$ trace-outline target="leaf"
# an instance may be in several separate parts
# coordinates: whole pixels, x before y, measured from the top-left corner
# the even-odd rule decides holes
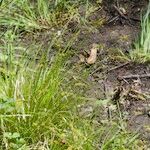
[[[89,57],[87,59],[87,63],[90,64],[94,64],[96,62],[97,56],[98,45],[94,43],[92,46],[91,52]]]

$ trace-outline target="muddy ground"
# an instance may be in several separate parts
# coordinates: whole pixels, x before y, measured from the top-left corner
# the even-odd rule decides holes
[[[150,142],[150,101],[150,78],[144,75],[150,74],[150,64],[139,64],[126,61],[122,59],[115,59],[117,54],[113,54],[117,51],[121,51],[126,55],[134,48],[133,43],[138,37],[140,32],[140,16],[146,8],[148,1],[144,0],[141,1],[137,0],[129,1],[131,0],[121,0],[117,2],[110,0],[105,0],[102,7],[92,14],[88,19],[91,21],[91,30],[85,28],[79,27],[81,31],[79,35],[77,40],[72,48],[77,51],[77,56],[82,54],[86,57],[86,55],[90,49],[92,44],[96,43],[102,46],[101,47],[98,52],[98,59],[94,65],[90,66],[85,63],[82,67],[89,68],[90,72],[87,81],[90,85],[89,89],[85,95],[90,98],[98,100],[103,101],[110,99],[112,100],[112,104],[119,105],[119,109],[121,112],[122,116],[126,120],[127,124],[127,129],[132,132],[134,131],[140,135],[140,139]],[[100,107],[96,108],[96,113],[98,120],[107,119],[111,119],[108,112],[109,106],[105,106],[105,108]],[[94,111],[91,107],[87,105],[82,111],[86,111],[82,114],[85,114]],[[96,22],[96,20],[103,21],[102,25],[98,24],[92,24],[92,22]],[[70,31],[75,30],[75,26],[70,26]],[[76,64],[78,58],[73,58],[74,62]],[[113,119],[113,116],[114,110],[112,110],[111,118]],[[80,13],[84,13],[84,8],[82,8]],[[143,74],[145,77],[142,77]],[[115,111],[119,110],[117,109]]]

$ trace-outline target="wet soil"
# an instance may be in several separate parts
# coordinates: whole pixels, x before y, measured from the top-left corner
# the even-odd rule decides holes
[[[150,140],[150,115],[149,111],[150,107],[150,77],[140,78],[141,74],[142,75],[150,74],[150,64],[138,64],[130,62],[125,65],[121,67],[115,68],[114,67],[127,63],[120,60],[114,59],[110,59],[110,55],[115,51],[119,50],[126,55],[133,49],[133,43],[137,38],[140,32],[140,14],[144,12],[148,3],[147,0],[140,1],[136,0],[131,1],[129,0],[111,1],[113,0],[105,0],[101,9],[91,15],[88,19],[94,21],[102,18],[105,20],[101,26],[97,26],[93,25],[91,30],[84,28],[80,28],[81,31],[77,39],[72,48],[79,52],[76,53],[85,55],[85,51],[87,53],[90,48],[92,43],[98,43],[101,47],[98,52],[98,57],[97,61],[94,65],[90,66],[90,73],[87,82],[91,85],[89,89],[85,94],[87,97],[92,98],[98,100],[104,100],[109,99],[113,100],[117,88],[124,89],[119,91],[118,97],[114,98],[120,103],[120,108],[119,108],[127,122],[127,129],[132,132],[136,132],[139,133],[141,139],[148,141]],[[103,107],[99,107],[100,111],[97,110],[99,120],[109,118],[107,112]],[[131,76],[131,78],[122,80],[120,82],[119,78],[124,76]],[[137,78],[132,78],[133,75],[139,75]],[[117,9],[122,10],[121,15],[119,10]]]

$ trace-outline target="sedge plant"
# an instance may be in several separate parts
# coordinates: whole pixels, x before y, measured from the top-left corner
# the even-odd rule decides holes
[[[65,62],[68,58],[67,54],[58,52],[50,62],[47,55],[48,51],[44,53],[37,62],[37,58],[39,50],[35,50],[34,56],[32,58],[28,59],[27,55],[23,48],[21,56],[23,57],[18,57],[15,45],[15,41],[17,41],[17,37],[13,31],[7,31],[3,40],[5,41],[2,47],[3,51],[3,56],[5,56],[1,62],[0,91],[0,144],[1,149],[54,149],[58,150],[71,149],[94,149],[96,139],[94,129],[91,124],[89,120],[83,119],[79,117],[76,110],[80,100],[80,94],[73,93],[73,87],[69,87],[68,83],[65,83],[65,78],[67,78],[67,67]]]
[[[130,56],[133,61],[144,63],[145,62],[149,62],[150,60],[150,5],[149,3],[146,14],[143,17],[141,23],[141,33],[138,40],[137,41],[134,45],[135,45],[135,49],[134,50],[130,52]]]

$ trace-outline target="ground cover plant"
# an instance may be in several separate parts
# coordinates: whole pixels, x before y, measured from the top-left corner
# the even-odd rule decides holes
[[[27,59],[27,54],[19,52],[21,54],[16,56],[15,53],[18,47],[14,47],[14,43],[17,39],[15,33],[11,31],[7,31],[4,37],[4,41],[6,42],[2,48],[4,52],[2,56],[3,58],[1,74],[1,108],[1,149],[45,149],[63,149],[67,148],[78,149],[86,149],[87,146],[91,150],[93,146],[94,132],[94,128],[92,128],[88,120],[79,118],[75,110],[77,106],[80,99],[80,93],[76,94],[67,87],[69,83],[64,84],[67,77],[65,65],[65,59],[67,59],[67,54],[62,54],[57,53],[53,61],[54,62],[49,62],[47,57],[44,53],[36,63],[37,50],[33,58]],[[43,50],[44,49],[39,49],[38,51]],[[20,52],[22,49],[20,46]],[[66,74],[66,77],[63,76]]]
[[[150,31],[150,17],[149,19],[150,11],[150,4],[149,4],[145,15],[142,17],[141,26],[141,32],[139,36],[139,38],[135,44],[135,50],[131,52],[131,59],[135,60],[133,61],[142,62],[146,62],[148,61],[149,63],[150,57],[150,45],[149,40],[150,42],[149,38],[150,40],[149,34],[150,36],[149,31],[150,33],[149,29]]]
[[[110,149],[118,150],[135,149],[143,147],[144,143],[140,143],[138,139],[138,134],[127,131],[127,124],[124,119],[122,112],[116,113],[114,118],[101,118],[102,114],[110,107],[110,112],[117,109],[115,104],[111,102],[112,98],[108,96],[110,91],[106,92],[104,98],[89,97],[96,91],[89,95],[88,90],[94,89],[88,79],[90,74],[94,74],[92,69],[96,66],[87,64],[83,55],[88,56],[86,49],[89,45],[88,36],[81,34],[93,32],[98,33],[102,26],[107,20],[102,18],[93,17],[97,11],[102,10],[102,1],[97,1],[93,2],[89,0],[82,1],[80,0],[75,1],[69,0],[57,0],[53,1],[43,0],[32,1],[26,0],[2,0],[0,4],[0,94],[0,149],[15,149],[24,150],[33,149],[46,150],[50,149],[55,150],[88,150],[101,149],[105,150]],[[106,60],[109,61],[109,56],[105,55],[105,59],[101,59],[100,63],[104,63],[100,68],[105,68]],[[105,47],[97,42],[96,42],[99,49]],[[149,53],[148,47],[142,47],[143,50]],[[148,28],[147,18],[143,27]],[[143,40],[140,45],[141,46],[148,40]],[[84,46],[84,41],[82,37],[86,38],[86,43]],[[79,59],[73,58],[79,55]],[[93,36],[94,41],[91,42],[95,44],[95,39]],[[99,63],[99,59],[95,59]],[[102,107],[106,108],[103,111]],[[134,54],[132,55],[134,61]],[[83,59],[81,62],[81,55]],[[146,33],[142,30],[143,34]]]

